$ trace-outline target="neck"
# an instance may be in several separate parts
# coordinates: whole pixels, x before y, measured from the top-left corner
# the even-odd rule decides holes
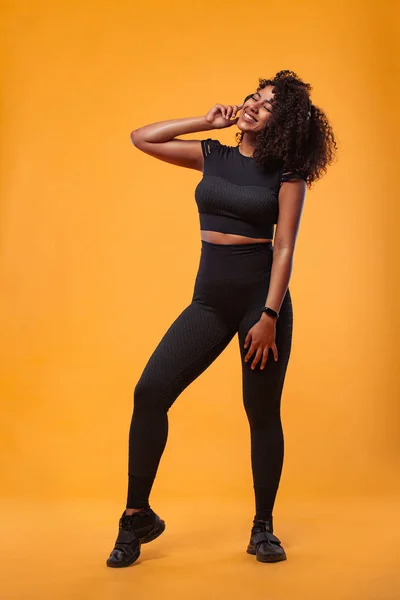
[[[256,146],[256,136],[253,135],[249,135],[246,131],[243,135],[242,140],[240,144],[241,153],[244,155],[248,156],[252,156],[255,148]]]

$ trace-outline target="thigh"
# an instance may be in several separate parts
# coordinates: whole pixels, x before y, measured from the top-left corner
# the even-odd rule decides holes
[[[247,363],[243,361],[248,351],[248,347],[244,348],[245,339],[250,328],[260,319],[262,307],[265,303],[266,295],[265,291],[253,299],[244,314],[238,328],[238,337],[242,366],[243,398],[246,409],[260,419],[275,409],[279,410],[282,390],[292,345],[293,313],[289,288],[282,303],[279,319],[276,324],[276,332],[275,341],[278,352],[278,361],[275,361],[271,348],[264,370],[259,369],[261,360],[253,371],[251,366],[254,355]]]
[[[146,402],[162,404],[164,409],[169,408],[177,396],[213,362],[229,343],[237,331],[228,326],[225,320],[211,307],[201,302],[192,301],[179,315],[167,330],[150,357],[136,386],[135,391],[136,398],[143,397]]]

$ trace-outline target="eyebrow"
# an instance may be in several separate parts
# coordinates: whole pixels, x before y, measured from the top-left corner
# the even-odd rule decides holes
[[[261,98],[261,95],[258,91],[253,95],[258,94]],[[272,104],[270,100],[264,100],[264,101],[269,103]]]

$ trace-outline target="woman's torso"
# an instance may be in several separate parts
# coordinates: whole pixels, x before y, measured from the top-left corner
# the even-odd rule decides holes
[[[227,146],[214,139],[209,138],[202,141],[204,161],[203,178],[196,187],[195,196],[199,211],[200,221],[201,239],[208,242],[219,244],[269,243],[273,241],[273,227],[277,222],[279,209],[278,198],[282,169],[276,168],[267,171],[255,165],[254,158],[240,154],[239,146]]]

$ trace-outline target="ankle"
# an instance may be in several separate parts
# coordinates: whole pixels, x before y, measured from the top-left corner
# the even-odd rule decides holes
[[[146,509],[142,508],[126,508],[125,510],[125,514],[127,515],[131,515],[135,513],[140,512]]]

